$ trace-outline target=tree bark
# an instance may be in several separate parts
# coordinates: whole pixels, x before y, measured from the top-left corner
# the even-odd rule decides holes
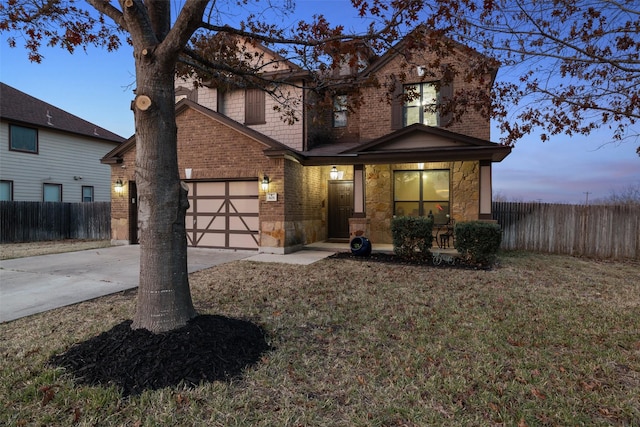
[[[143,328],[155,333],[172,330],[184,325],[196,315],[189,288],[187,264],[187,247],[185,225],[185,214],[188,207],[187,190],[180,181],[177,158],[177,130],[175,120],[174,61],[157,61],[136,53],[137,96],[146,96],[151,100],[144,103],[146,109],[135,108],[136,138],[136,183],[138,191],[138,217],[140,232],[140,273],[137,305],[132,327],[136,329]]]

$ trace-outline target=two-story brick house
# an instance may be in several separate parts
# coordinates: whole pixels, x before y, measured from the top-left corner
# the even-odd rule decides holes
[[[283,120],[280,100],[259,89],[219,87],[212,83],[195,87],[188,81],[178,81],[176,87],[179,163],[182,178],[189,186],[190,207],[187,213],[188,245],[219,248],[257,249],[263,252],[287,253],[313,242],[328,240],[347,240],[356,235],[366,235],[375,243],[391,243],[390,223],[394,215],[434,215],[436,222],[445,223],[448,215],[459,220],[491,219],[491,166],[508,156],[510,148],[489,141],[490,121],[472,108],[456,121],[432,108],[459,88],[471,85],[488,94],[494,76],[490,74],[474,82],[457,73],[443,77],[452,64],[462,69],[476,53],[462,47],[455,49],[442,67],[431,67],[433,56],[419,44],[401,42],[381,56],[349,62],[357,66],[337,68],[336,73],[351,73],[357,67],[362,90],[357,109],[350,111],[349,90],[333,89],[333,107],[326,114],[316,107],[317,96],[303,88],[309,85],[304,71],[267,50],[265,62],[279,65],[262,74],[286,78],[294,85],[273,88],[284,98],[294,101],[295,120]],[[112,164],[112,181],[125,182],[125,194],[112,200],[112,228],[114,240],[136,241],[135,170],[135,136],[103,158],[103,162]],[[365,85],[374,77],[382,84]],[[389,77],[405,74],[403,82]]]

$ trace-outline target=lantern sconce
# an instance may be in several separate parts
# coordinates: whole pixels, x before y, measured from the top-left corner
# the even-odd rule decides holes
[[[121,179],[117,179],[114,184],[114,191],[118,194],[122,194],[124,190],[124,187],[123,182]]]
[[[268,176],[266,175],[264,175],[262,180],[261,183],[262,190],[266,192],[269,188],[269,185],[270,181]]]
[[[333,166],[331,170],[329,175],[331,180],[337,180],[339,175],[339,173],[336,167],[337,166]]]

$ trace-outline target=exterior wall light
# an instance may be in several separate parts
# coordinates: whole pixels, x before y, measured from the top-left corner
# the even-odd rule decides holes
[[[266,175],[265,175],[262,180],[261,183],[262,190],[266,192],[269,188],[269,183],[270,181],[268,176]]]
[[[336,166],[333,166],[331,170],[329,175],[331,180],[337,180],[339,175]]]
[[[123,181],[121,179],[117,179],[114,184],[114,191],[119,194],[123,193],[124,189]]]

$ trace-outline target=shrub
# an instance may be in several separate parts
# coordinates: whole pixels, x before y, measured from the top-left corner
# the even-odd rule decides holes
[[[477,221],[470,221],[457,223],[454,230],[455,236],[456,248],[463,258],[468,262],[485,266],[490,266],[495,262],[502,238],[502,233],[499,224]]]
[[[391,229],[394,249],[394,253],[400,257],[412,259],[425,259],[431,255],[430,250],[433,238],[432,239],[433,220],[426,217],[413,217],[404,216],[400,217],[394,217],[391,222]]]

